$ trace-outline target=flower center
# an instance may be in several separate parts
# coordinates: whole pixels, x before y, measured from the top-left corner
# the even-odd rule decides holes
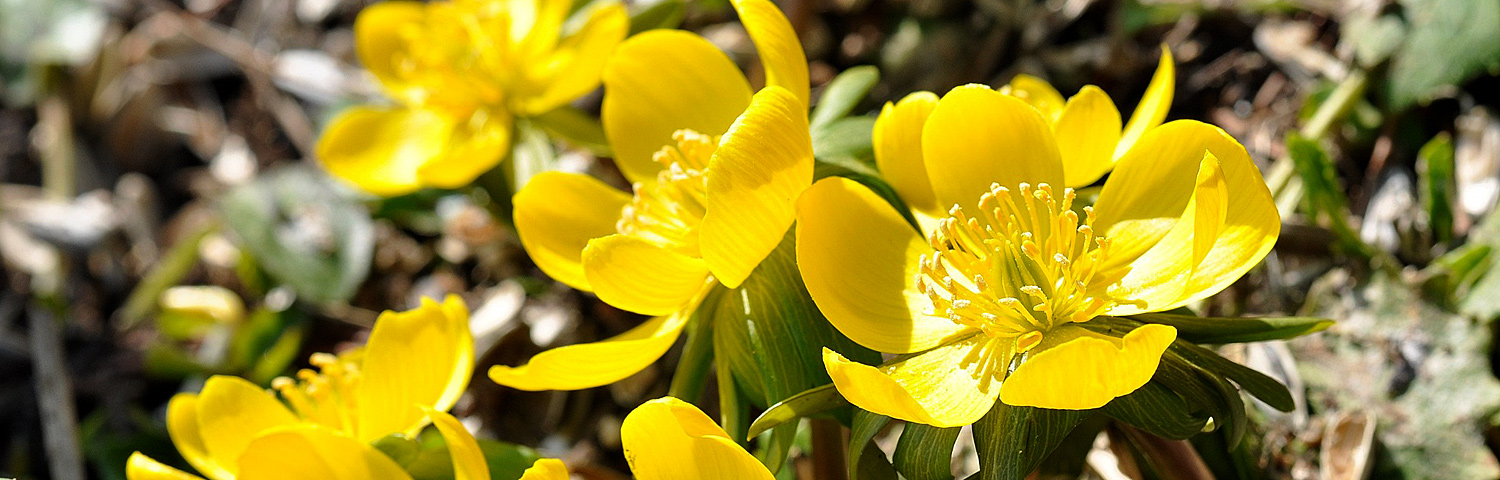
[[[1067,322],[1084,322],[1100,314],[1108,304],[1097,270],[1109,249],[1109,239],[1094,234],[1092,207],[1083,207],[1084,219],[1071,209],[1077,193],[1066,188],[1059,198],[1045,182],[1034,187],[1022,182],[1016,192],[996,184],[979,199],[979,216],[971,217],[956,205],[929,235],[927,240],[936,251],[921,257],[916,287],[933,301],[935,314],[978,329],[992,338],[1016,338],[1016,353],[1022,353],[1041,341],[1041,334]]]
[[[665,167],[657,173],[656,183],[649,185],[637,181],[633,186],[633,199],[623,209],[615,229],[621,234],[635,236],[694,257],[700,256],[698,245],[698,228],[705,214],[707,177],[706,172],[710,159],[717,148],[718,138],[689,130],[678,130],[672,135],[677,144],[665,146],[653,155],[653,160]]]
[[[352,432],[356,421],[354,416],[356,405],[355,389],[361,378],[359,365],[362,358],[362,348],[339,355],[316,353],[311,356],[309,361],[316,370],[302,369],[296,373],[296,379],[284,376],[275,378],[271,385],[298,416],[304,420],[345,432]]]

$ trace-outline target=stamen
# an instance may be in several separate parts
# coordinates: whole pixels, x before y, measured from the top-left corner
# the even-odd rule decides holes
[[[698,243],[698,228],[706,211],[706,190],[707,178],[705,171],[713,154],[717,148],[717,138],[690,130],[678,130],[673,135],[676,144],[665,146],[653,155],[653,160],[662,166],[655,183],[650,185],[639,182],[633,185],[634,194],[630,203],[623,208],[616,229],[619,233],[638,237],[692,256],[699,256]]]

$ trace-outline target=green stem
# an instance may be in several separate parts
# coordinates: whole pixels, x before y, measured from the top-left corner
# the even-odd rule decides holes
[[[689,322],[686,341],[669,389],[669,395],[690,403],[697,403],[706,382],[709,367],[713,357],[713,347],[712,322],[707,318],[698,317]]]

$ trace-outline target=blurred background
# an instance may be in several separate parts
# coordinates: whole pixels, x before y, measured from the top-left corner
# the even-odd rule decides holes
[[[0,477],[123,479],[125,458],[134,450],[180,465],[163,427],[164,404],[177,391],[195,391],[208,373],[238,374],[260,383],[306,366],[307,355],[360,344],[380,311],[413,308],[422,296],[460,295],[473,310],[480,367],[517,364],[547,347],[605,338],[628,329],[641,319],[551,281],[530,263],[508,223],[508,202],[478,189],[422,192],[386,200],[365,196],[324,175],[311,157],[321,126],[344,106],[381,101],[376,81],[359,67],[350,30],[363,0],[0,0],[0,282]],[[1500,478],[1500,380],[1496,380],[1495,318],[1500,312],[1500,275],[1490,275],[1500,222],[1491,215],[1500,186],[1500,0],[780,0],[807,49],[814,91],[847,67],[875,65],[881,80],[856,113],[870,113],[916,89],[940,92],[968,82],[1002,85],[1019,72],[1046,78],[1067,96],[1086,84],[1099,85],[1128,113],[1143,93],[1164,44],[1178,60],[1177,88],[1168,118],[1210,121],[1240,140],[1260,165],[1284,215],[1283,237],[1263,266],[1198,310],[1211,315],[1317,315],[1340,321],[1327,332],[1294,341],[1251,344],[1223,352],[1290,385],[1299,407],[1289,414],[1256,407],[1250,436],[1226,457],[1203,459],[1220,478]],[[614,386],[576,392],[521,392],[497,386],[479,375],[455,411],[483,436],[521,444],[567,461],[582,478],[627,478],[617,432],[628,408],[665,393],[677,350],[654,367]],[[754,49],[725,0],[647,0],[629,4],[635,29],[680,24],[720,45],[757,78]],[[624,186],[609,160],[562,141],[545,143],[547,167],[588,172]],[[1151,478],[1139,460],[1103,443],[1071,477]],[[973,473],[972,452],[961,440],[954,473]],[[597,113],[599,92],[573,105]]]

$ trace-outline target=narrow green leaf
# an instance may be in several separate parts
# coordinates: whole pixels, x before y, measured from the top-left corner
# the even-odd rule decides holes
[[[1154,313],[1137,315],[1128,318],[1142,322],[1169,325],[1177,329],[1179,338],[1195,343],[1214,344],[1242,343],[1284,339],[1310,334],[1324,330],[1334,324],[1334,320],[1310,317],[1200,317],[1192,315]]]
[[[713,322],[705,318],[704,309],[694,313],[695,318],[687,324],[686,340],[669,388],[669,395],[690,403],[696,403],[703,390],[713,358]],[[710,297],[722,293],[725,289],[717,288],[710,292]],[[716,299],[705,298],[705,302],[716,302]]]
[[[804,391],[773,405],[752,422],[749,428],[749,437],[755,437],[769,429],[798,419],[811,417],[840,407],[847,406],[848,402],[839,394],[832,384],[828,384]]]
[[[1089,410],[1057,410],[1010,406],[997,401],[991,411],[974,425],[973,431],[981,470],[977,475],[980,480],[1022,480],[1041,463],[1056,446],[1061,443],[1080,422],[1095,411]]]
[[[539,126],[529,121],[522,120],[517,122],[515,132],[516,140],[510,157],[511,167],[509,172],[511,176],[510,188],[512,192],[518,191],[534,176],[543,172],[556,169],[556,154],[551,140]]]
[[[157,309],[162,293],[176,285],[191,272],[199,258],[201,241],[218,228],[213,225],[205,225],[185,236],[168,250],[141,280],[131,292],[124,305],[119,311],[120,330],[128,330],[133,328]]]
[[[1185,360],[1198,367],[1233,381],[1247,392],[1282,412],[1291,412],[1295,407],[1293,399],[1287,388],[1278,381],[1255,370],[1224,358],[1211,350],[1179,339],[1169,347],[1169,351],[1181,356]]]
[[[601,156],[610,156],[611,149],[602,126],[598,120],[573,107],[564,106],[530,119],[534,124],[550,134],[563,139],[569,143]],[[675,0],[669,0],[658,4],[681,4]]]
[[[859,102],[863,99],[879,80],[879,70],[873,66],[857,66],[846,70],[834,78],[824,88],[815,108],[813,109],[809,123],[812,129],[816,131],[849,114]]]
[[[850,475],[851,480],[859,479],[864,480],[895,480],[899,478],[897,472],[877,445],[872,442],[865,445],[863,454],[859,456],[857,463],[851,463],[853,469],[857,469],[857,475]]]
[[[952,480],[952,457],[955,444],[962,427],[940,428],[923,424],[907,422],[903,430],[894,453],[893,464],[899,473],[909,480]]]
[[[1102,409],[1103,413],[1117,420],[1161,437],[1175,439],[1187,439],[1203,431],[1209,418],[1205,415],[1198,414],[1199,410],[1185,401],[1178,394],[1156,382],[1148,382],[1145,386],[1131,393],[1113,400]]]
[[[1348,201],[1338,180],[1338,173],[1330,158],[1316,140],[1305,138],[1297,134],[1288,134],[1286,140],[1287,152],[1305,187],[1306,197],[1313,219],[1325,217],[1339,243],[1347,253],[1365,259],[1371,259],[1378,255],[1377,251],[1362,240],[1349,222],[1347,206]]]
[[[1212,417],[1214,428],[1225,428],[1227,437],[1236,444],[1242,436],[1246,423],[1244,407],[1237,390],[1220,376],[1188,362],[1171,349],[1164,355],[1152,382],[1158,382],[1181,396],[1192,408],[1200,409]]]
[[[1428,215],[1428,224],[1436,242],[1447,242],[1453,238],[1454,217],[1453,212],[1453,204],[1456,200],[1454,173],[1455,166],[1454,147],[1448,132],[1442,132],[1424,145],[1418,152],[1416,168],[1420,179],[1419,192],[1420,201]]]
[[[866,448],[873,446],[872,440],[892,419],[860,409],[856,409],[850,434],[849,451],[849,456],[850,480],[859,480],[861,471],[860,466],[868,461],[862,458],[866,455],[873,455],[880,456],[883,460],[884,454],[877,448],[871,449]]]
[[[812,142],[816,159],[832,159],[837,158],[852,159],[868,167],[874,165],[873,134],[874,118],[865,116],[847,117],[832,121],[828,126],[812,131]]]

